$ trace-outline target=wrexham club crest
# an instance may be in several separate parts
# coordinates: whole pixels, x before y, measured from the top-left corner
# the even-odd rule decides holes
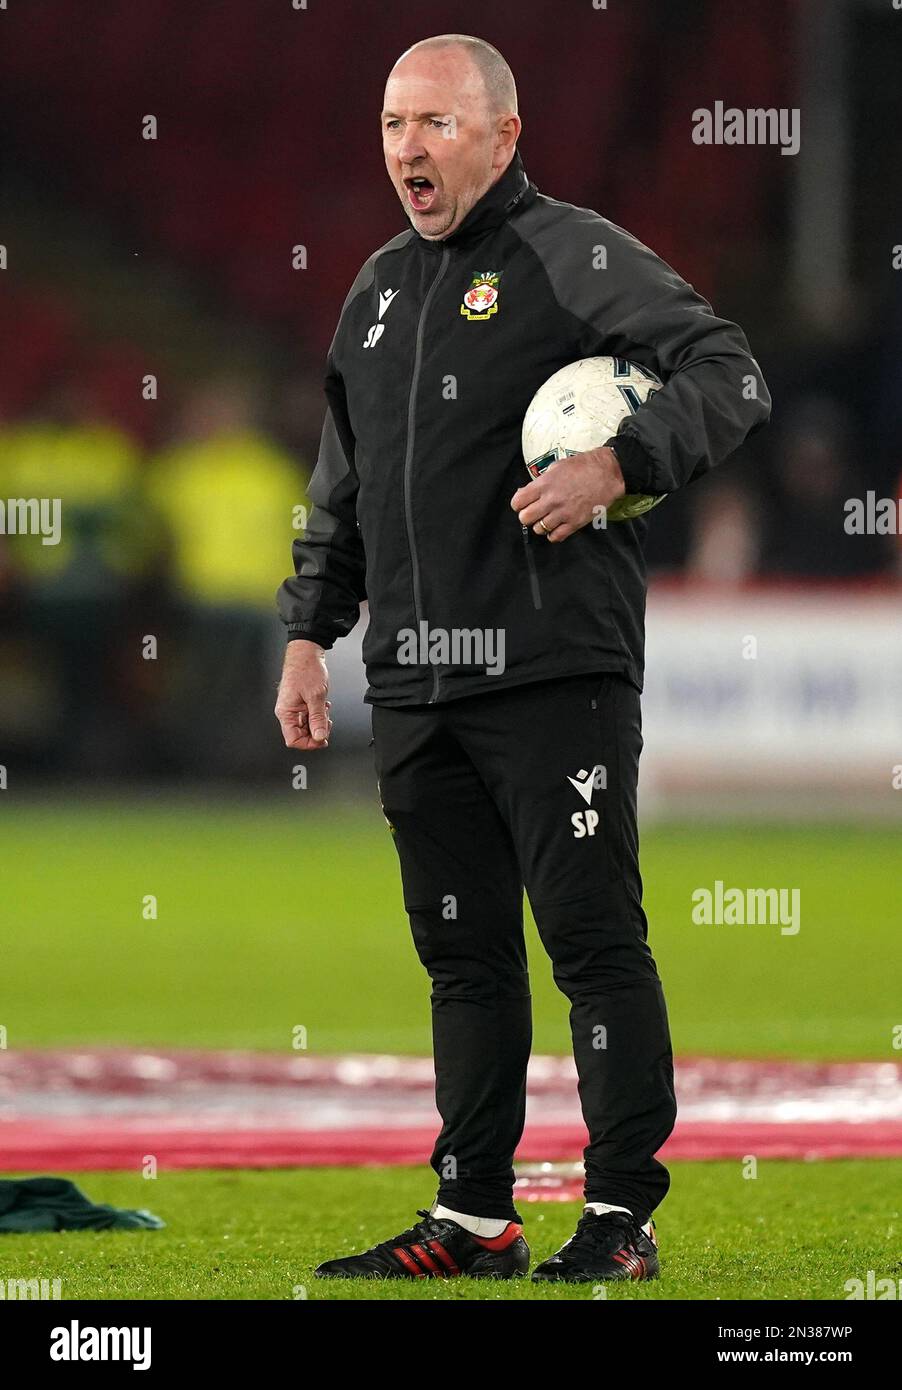
[[[482,321],[488,319],[498,311],[498,303],[500,272],[474,273],[471,285],[465,294],[459,312],[468,320]]]

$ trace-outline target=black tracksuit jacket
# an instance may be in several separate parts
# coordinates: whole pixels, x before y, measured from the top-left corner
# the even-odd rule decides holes
[[[453,235],[430,242],[408,228],[368,258],[350,289],[327,360],[327,413],[309,494],[314,504],[305,536],[292,544],[296,574],[279,589],[279,611],[291,638],[308,638],[327,648],[357,624],[360,600],[369,600],[369,624],[363,647],[371,703],[398,705],[437,703],[494,688],[589,672],[619,671],[641,689],[644,664],[645,518],[586,528],[554,546],[520,525],[509,500],[528,480],[519,444],[523,417],[534,392],[556,370],[580,357],[622,356],[655,371],[665,385],[619,427],[616,446],[628,493],[670,493],[724,459],[770,417],[770,395],[742,330],[722,318],[662,260],[628,233],[592,211],[546,197],[528,180],[518,153],[500,180],[478,201]],[[472,665],[405,664],[398,659],[400,632],[502,629],[505,667],[500,674]],[[461,309],[475,278],[497,276],[494,313],[474,318]]]

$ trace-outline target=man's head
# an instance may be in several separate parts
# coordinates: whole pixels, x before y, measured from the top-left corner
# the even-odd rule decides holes
[[[501,177],[513,158],[521,126],[513,74],[500,53],[487,42],[465,35],[441,35],[416,43],[398,58],[387,80],[381,123],[386,167],[412,225],[424,238],[440,240],[454,232],[481,196]]]

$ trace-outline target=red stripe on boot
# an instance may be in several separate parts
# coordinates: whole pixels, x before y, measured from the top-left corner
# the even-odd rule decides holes
[[[432,1274],[443,1274],[443,1270],[439,1267],[431,1256],[424,1248],[421,1244],[414,1244],[410,1246],[411,1252],[422,1265]]]
[[[392,1252],[409,1271],[417,1277],[426,1277],[425,1272],[407,1252],[403,1247],[396,1247]]]
[[[460,1270],[447,1250],[441,1245],[439,1241],[433,1239],[428,1242],[429,1247],[446,1267],[449,1273],[454,1274],[459,1274]]]

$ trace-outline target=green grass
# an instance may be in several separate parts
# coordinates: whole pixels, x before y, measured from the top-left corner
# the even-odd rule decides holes
[[[428,983],[414,955],[402,907],[394,848],[376,805],[344,813],[321,810],[308,792],[286,795],[285,804],[228,805],[225,791],[219,803],[114,810],[102,804],[16,809],[4,798],[2,893],[6,905],[1,1015],[10,1047],[95,1043],[283,1049],[297,1024],[307,1027],[309,1049],[320,1054],[353,1050],[428,1053],[430,1046]],[[888,1058],[900,1008],[892,970],[902,909],[902,836],[889,827],[691,827],[651,827],[644,836],[643,865],[651,944],[664,980],[676,1052],[839,1058]],[[801,889],[801,932],[791,937],[770,926],[698,926],[691,922],[691,892],[720,878],[728,885]],[[567,1004],[553,986],[547,961],[529,922],[537,1051],[568,1051]],[[158,897],[158,920],[142,918],[147,893]]]
[[[401,902],[394,848],[377,807],[322,811],[309,793],[288,795],[283,804],[229,804],[225,792],[218,803],[111,808],[98,802],[17,809],[4,797],[2,889],[6,912],[0,1014],[10,1048],[98,1043],[288,1049],[295,1026],[304,1024],[311,1053],[354,1050],[429,1053],[428,983],[414,955]],[[651,942],[666,989],[676,1052],[816,1058],[893,1058],[892,1029],[900,1017],[894,969],[902,883],[902,838],[886,827],[735,826],[651,827],[644,836],[643,863]],[[291,1299],[301,1287],[308,1298],[591,1299],[592,1288],[543,1288],[524,1283],[335,1284],[312,1279],[315,1263],[399,1232],[433,1196],[432,1174],[423,1169],[171,1172],[150,1183],[126,1173],[72,1175],[94,1199],[123,1206],[150,1207],[168,1222],[165,1231],[0,1237],[0,1278],[61,1277],[65,1298]],[[672,1192],[658,1214],[665,1274],[659,1284],[608,1288],[608,1297],[648,1299],[842,1299],[850,1277],[900,1277],[899,1162],[762,1163],[755,1181],[743,1181],[739,1163],[674,1163]],[[719,878],[729,886],[800,888],[802,925],[798,936],[782,936],[778,927],[697,926],[691,922],[691,893]],[[530,922],[536,1051],[568,1052],[567,1010]],[[534,1204],[524,1208],[534,1258],[543,1258],[573,1232],[577,1204]],[[141,915],[147,893],[159,900],[156,921]]]
[[[592,1286],[533,1286],[527,1281],[320,1281],[311,1274],[318,1261],[366,1247],[407,1227],[433,1194],[428,1169],[166,1172],[152,1182],[121,1173],[71,1175],[92,1198],[123,1206],[148,1207],[168,1221],[165,1231],[0,1236],[0,1278],[61,1278],[64,1299],[528,1299],[592,1299]],[[844,1300],[848,1278],[902,1278],[901,1163],[892,1161],[836,1161],[816,1164],[761,1162],[755,1180],[744,1180],[740,1163],[673,1163],[671,1194],[656,1214],[663,1272],[658,1282],[605,1288],[608,1299],[749,1300],[815,1299]],[[524,1204],[525,1231],[536,1263],[571,1235],[580,1210],[576,1204]]]

